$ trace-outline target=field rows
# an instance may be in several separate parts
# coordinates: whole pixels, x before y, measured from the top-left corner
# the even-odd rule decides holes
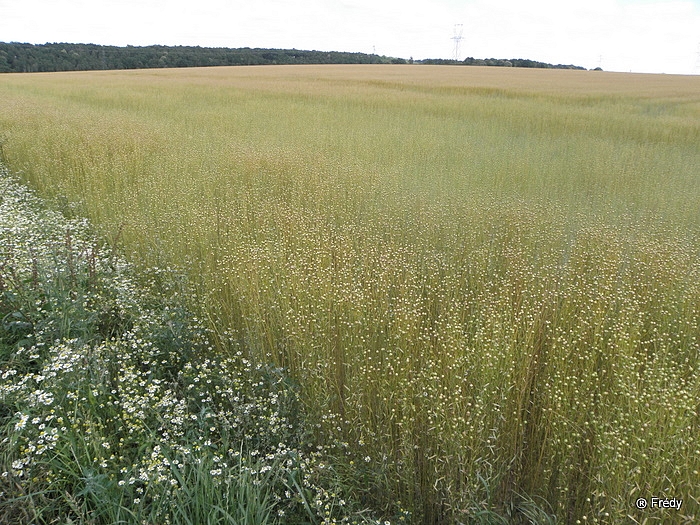
[[[700,351],[700,78],[573,71],[540,71],[416,66],[386,67],[339,67],[229,68],[11,76],[0,78],[0,125],[7,164],[44,195],[66,197],[65,208],[90,217],[101,231],[144,265],[185,267],[205,300],[198,307],[224,341],[232,337],[262,360],[284,367],[299,384],[309,419],[317,424],[317,439],[344,444],[333,465],[349,492],[388,517],[409,509],[416,522],[435,523],[551,515],[566,523],[669,519],[662,511],[637,512],[631,505],[638,496],[663,494],[684,498],[683,511],[671,518],[679,523],[698,515]]]

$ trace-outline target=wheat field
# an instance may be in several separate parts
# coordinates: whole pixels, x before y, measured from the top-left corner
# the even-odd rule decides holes
[[[44,196],[60,200],[69,212],[89,217],[103,235],[140,264],[164,268],[184,268],[204,299],[195,307],[220,336],[222,354],[243,346],[256,359],[282,366],[299,387],[315,441],[333,445],[329,463],[346,491],[382,516],[420,523],[541,523],[694,522],[700,515],[700,143],[700,77],[596,72],[412,65],[408,66],[283,66],[10,75],[0,76],[0,134],[4,163]],[[634,508],[637,497],[682,498],[681,511]]]

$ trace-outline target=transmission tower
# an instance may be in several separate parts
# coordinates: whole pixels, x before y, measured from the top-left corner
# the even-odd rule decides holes
[[[454,36],[451,38],[454,42],[454,55],[453,57],[456,62],[461,60],[460,52],[461,42],[464,39],[463,34],[463,24],[455,24],[454,29]]]

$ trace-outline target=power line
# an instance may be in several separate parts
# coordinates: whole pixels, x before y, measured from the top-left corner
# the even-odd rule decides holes
[[[454,36],[451,38],[454,42],[454,50],[453,57],[456,62],[461,60],[460,52],[461,42],[464,39],[463,34],[463,24],[455,24],[454,29]]]

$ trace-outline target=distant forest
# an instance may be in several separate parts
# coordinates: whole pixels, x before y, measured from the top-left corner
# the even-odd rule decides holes
[[[526,59],[497,59],[493,58],[483,59],[478,59],[469,57],[461,61],[438,59],[426,59],[421,61],[422,64],[445,65],[462,65],[487,66],[510,67],[535,68],[552,69],[566,69],[585,70],[586,68],[580,66],[559,64],[555,65],[547,63]]]
[[[84,44],[50,43],[39,45],[20,43],[0,43],[0,72],[43,72],[191,67],[249,65],[296,64],[399,64],[414,63],[448,65],[476,65],[541,68],[585,69],[574,65],[553,65],[525,59],[480,59],[468,58],[463,61],[432,59],[417,61],[361,53],[241,48],[237,49],[178,46],[133,46],[121,47]]]

